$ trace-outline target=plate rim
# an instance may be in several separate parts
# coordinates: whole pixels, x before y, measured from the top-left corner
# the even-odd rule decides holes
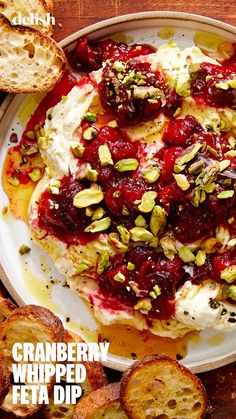
[[[61,40],[58,44],[61,48],[67,47],[74,42],[80,37],[90,35],[100,30],[120,24],[144,20],[153,20],[157,19],[162,20],[167,19],[188,21],[205,24],[218,29],[221,29],[236,36],[236,27],[227,23],[205,16],[196,14],[180,12],[164,11],[146,11],[148,12],[143,12],[120,15],[112,18],[106,19],[83,28],[73,33]],[[200,373],[216,369],[236,361],[236,348],[234,354],[226,355],[219,359],[206,362],[198,366],[194,366],[189,368],[193,373]],[[18,295],[11,282],[4,270],[3,265],[0,264],[0,279],[14,300],[19,305],[24,305],[26,304],[20,295]],[[8,94],[4,100],[0,107],[0,125],[2,122],[3,118],[16,95]],[[128,367],[123,364],[119,361],[107,360],[104,365],[113,369],[123,371]]]

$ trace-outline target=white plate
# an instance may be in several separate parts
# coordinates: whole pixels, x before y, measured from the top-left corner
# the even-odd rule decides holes
[[[1,250],[0,261],[6,274],[2,278],[5,285],[18,304],[39,304],[44,305],[53,310],[64,321],[67,316],[72,320],[65,325],[75,331],[84,330],[84,337],[93,340],[93,332],[96,331],[97,326],[90,311],[80,298],[67,288],[63,287],[64,278],[57,273],[48,256],[35,244],[31,242],[28,228],[24,223],[7,216],[0,218],[0,246]],[[70,36],[60,43],[63,47],[71,45],[82,35],[88,35],[92,40],[110,36],[115,33],[124,33],[136,42],[145,42],[157,46],[165,42],[156,35],[162,28],[172,28],[176,31],[172,39],[176,41],[181,48],[193,45],[193,36],[198,31],[202,31],[220,35],[230,41],[236,42],[236,29],[228,25],[204,17],[180,13],[162,12],[148,12],[123,16],[98,23],[82,30]],[[182,362],[195,372],[205,371],[229,363],[236,359],[236,349],[235,345],[236,333],[230,333],[216,337],[216,332],[208,330],[201,334],[201,339],[198,345],[190,345],[187,357]],[[0,125],[1,135],[0,170],[2,171],[5,155],[9,147],[9,138],[13,128],[20,138],[23,129],[18,119],[19,112],[25,102],[30,96],[18,95],[11,102],[9,107],[9,96],[0,110],[4,115]],[[126,358],[109,355],[107,365],[119,370],[124,370],[132,361]],[[50,276],[59,280],[58,284],[53,286],[51,290],[51,299],[42,290],[43,285],[50,281]],[[22,243],[30,244],[32,251],[28,256],[20,257],[18,250]],[[7,198],[1,186],[0,191],[1,203],[7,206]],[[24,272],[25,267],[29,269],[32,274],[27,276]],[[217,345],[208,342],[218,341]],[[37,283],[33,288],[32,283]]]

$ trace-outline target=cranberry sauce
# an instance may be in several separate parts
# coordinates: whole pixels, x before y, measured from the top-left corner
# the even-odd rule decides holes
[[[166,319],[170,318],[174,313],[174,301],[177,284],[181,281],[184,273],[181,260],[176,256],[172,261],[159,254],[154,250],[138,246],[128,251],[125,255],[120,255],[113,259],[111,265],[98,279],[99,284],[104,293],[113,294],[117,296],[124,302],[131,303],[133,307],[138,302],[140,298],[145,298],[150,296],[150,292],[160,292],[160,296],[152,301],[152,309],[147,313],[150,320],[153,318]],[[125,282],[118,282],[115,278],[118,273],[124,274]]]
[[[116,42],[111,39],[108,39],[94,43],[90,43],[86,37],[81,37],[76,46],[72,51],[67,53],[70,62],[74,68],[88,72],[92,71],[97,70],[102,67],[103,62],[109,59],[109,60],[113,61],[117,60],[122,61],[126,61],[138,56],[150,54],[155,52],[156,50],[153,46],[142,44],[141,45],[137,44],[128,45],[122,42]]]
[[[197,103],[201,105],[205,105],[219,107],[230,107],[234,108],[236,105],[236,99],[235,88],[236,72],[236,66],[226,67],[225,65],[221,66],[208,63],[202,63],[198,72],[192,75],[192,82],[191,84],[192,94]],[[234,84],[230,85],[234,79]]]

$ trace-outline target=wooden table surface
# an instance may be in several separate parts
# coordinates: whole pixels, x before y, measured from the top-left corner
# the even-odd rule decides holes
[[[236,0],[178,0],[145,0],[141,1],[123,0],[54,0],[54,14],[56,21],[54,37],[58,41],[74,32],[91,24],[99,21],[119,15],[130,13],[146,11],[156,11],[165,10],[194,13],[221,20],[225,22],[236,26]],[[236,419],[236,362],[225,367],[205,373],[199,375],[205,385],[210,403],[212,407],[212,412],[206,416],[210,419]],[[109,374],[111,380],[119,379],[120,373],[110,371]],[[9,417],[0,412],[0,417],[4,419]]]
[[[55,33],[55,37],[58,41],[78,30],[96,22],[119,15],[137,12],[167,10],[200,14],[223,21],[236,26],[236,0],[187,0],[146,0],[140,1],[124,0],[54,0],[54,15],[56,19]],[[234,364],[206,373],[199,375],[206,387],[209,400],[214,411],[206,417],[213,419],[236,419],[236,361]],[[114,373],[110,375],[114,379]]]

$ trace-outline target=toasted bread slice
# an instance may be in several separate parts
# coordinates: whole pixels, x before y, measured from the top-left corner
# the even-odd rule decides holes
[[[9,390],[10,386],[10,372],[4,360],[4,358],[0,353],[0,405],[2,404]]]
[[[66,60],[63,51],[59,48],[54,40],[45,36],[37,30],[20,26],[12,26],[8,20],[4,16],[0,14],[0,90],[16,93],[27,93],[47,90],[53,87],[61,77],[64,71]]]
[[[47,13],[51,12],[52,5],[50,0],[48,0],[49,5],[45,0],[5,0],[0,2],[0,12],[12,23],[14,23],[14,18],[17,19],[20,13],[20,16],[29,18],[31,13],[38,17],[44,20],[39,20],[38,24],[34,24],[29,22],[25,20],[22,24],[25,26],[29,26],[41,31],[46,35],[50,36],[53,32],[53,29],[51,23],[47,24]],[[18,19],[15,21],[19,23]]]
[[[64,333],[64,329],[62,323],[59,318],[55,316],[52,312],[45,308],[32,305],[18,308],[0,325],[0,353],[4,356],[6,364],[11,372],[12,368],[12,363],[14,363],[12,356],[12,347],[15,342],[29,342],[35,344],[38,342],[56,342],[63,341]],[[12,390],[11,387],[1,407],[8,412],[12,412],[19,417],[25,417],[32,414],[40,409],[41,405],[26,404],[12,405]],[[52,389],[54,384],[54,378],[52,377],[51,381],[48,385],[49,394]]]
[[[73,419],[123,419],[127,417],[120,405],[119,397],[120,389],[120,383],[113,383],[104,387],[93,392],[89,395],[81,400],[75,407]]]
[[[52,14],[53,12],[53,0],[45,0],[48,11]]]
[[[82,392],[82,397],[86,396],[95,390],[106,385],[108,382],[106,375],[103,368],[102,364],[98,362],[84,362],[83,364],[85,365],[87,374],[86,375],[86,379],[81,385],[83,393]],[[54,405],[52,398],[50,401],[50,405],[46,406],[44,410],[44,415],[46,419],[55,419],[59,418],[66,419],[72,419],[74,411],[75,406],[66,404]],[[78,335],[70,331],[65,330],[64,339],[66,343],[71,342],[83,342],[82,338]]]
[[[10,299],[2,297],[1,292],[0,293],[0,323],[2,323],[5,319],[9,317],[17,307]]]
[[[205,415],[207,401],[205,390],[200,380],[185,367],[181,365],[176,361],[165,356],[154,355],[145,357],[139,361],[135,362],[124,374],[121,381],[121,390],[120,397],[121,405],[128,416],[134,419],[158,418],[167,419],[200,419]]]

